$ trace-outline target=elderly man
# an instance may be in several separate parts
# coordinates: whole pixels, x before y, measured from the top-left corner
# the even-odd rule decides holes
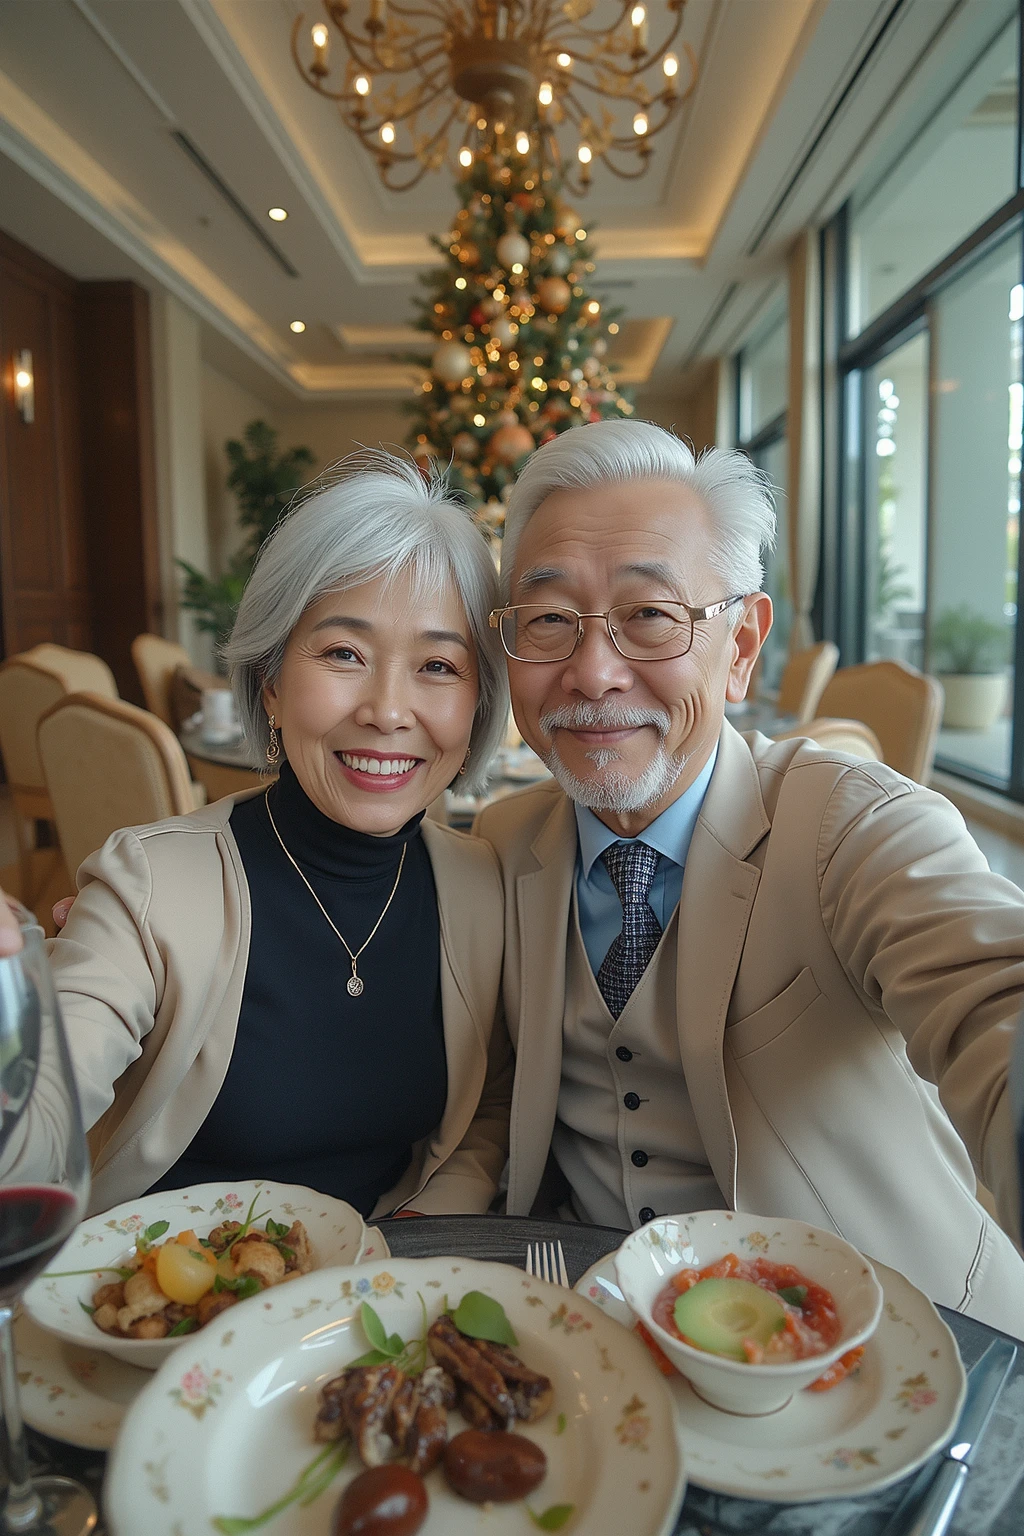
[[[799,742],[740,736],[724,719],[725,701],[741,701],[772,619],[760,559],[775,530],[770,495],[760,475],[741,454],[710,452],[697,461],[676,437],[648,423],[611,421],[561,434],[530,459],[509,503],[502,568],[507,607],[494,617],[508,655],[517,725],[555,778],[485,809],[476,829],[499,853],[506,889],[505,1007],[517,1054],[507,1211],[526,1215],[555,1175],[578,1218],[628,1229],[664,1213],[726,1207],[796,1218],[839,1231],[863,1250],[900,1269],[933,1298],[1024,1337],[1024,1260],[975,1198],[974,1165],[1011,1223],[1017,1208],[1007,1073],[1014,1023],[1024,998],[1024,896],[990,871],[952,805],[889,769]]]

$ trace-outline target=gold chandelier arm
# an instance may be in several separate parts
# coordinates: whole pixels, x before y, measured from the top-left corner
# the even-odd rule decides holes
[[[460,102],[452,111],[419,152],[381,152],[375,151],[382,181],[390,190],[401,191],[412,189],[431,168],[431,152],[447,134],[452,123],[459,114]],[[404,182],[397,183],[390,179],[393,167],[399,164],[406,164],[415,160],[419,167],[415,174]]]
[[[645,52],[642,58],[634,61],[631,67],[618,63],[613,66],[618,74],[626,79],[635,79],[660,65],[676,41],[684,18],[685,2],[677,11],[672,29],[654,52]],[[572,23],[567,19],[560,20],[553,28],[550,35],[553,46],[560,37],[569,40],[581,33],[598,41],[606,41],[621,23],[630,7],[630,0],[626,0],[619,21],[612,27],[598,32]],[[574,55],[574,65],[590,68],[608,67],[609,61],[598,55]],[[695,83],[697,68],[694,51],[689,43],[684,42],[680,44],[691,66],[691,84],[686,95]],[[599,86],[586,80],[574,70],[574,78],[591,89],[606,94]]]

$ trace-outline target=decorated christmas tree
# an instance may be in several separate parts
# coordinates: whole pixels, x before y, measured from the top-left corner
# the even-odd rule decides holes
[[[532,450],[570,427],[633,412],[606,363],[607,335],[617,333],[616,312],[606,313],[587,288],[595,266],[587,230],[560,193],[556,171],[530,169],[524,156],[489,154],[477,156],[458,183],[461,205],[451,232],[432,241],[444,258],[441,266],[420,277],[428,295],[418,300],[418,327],[437,337],[428,376],[408,408],[415,421],[407,441],[422,468],[434,457],[451,466],[450,483],[472,503],[485,524],[500,537],[505,503],[519,469]]]

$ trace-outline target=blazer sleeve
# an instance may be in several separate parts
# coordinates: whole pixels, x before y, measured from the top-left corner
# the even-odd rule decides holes
[[[103,848],[86,860],[78,874],[80,890],[62,934],[49,944],[49,957],[65,1026],[86,1130],[94,1125],[113,1102],[115,1084],[125,1070],[142,1054],[142,1041],[152,1028],[163,990],[165,972],[163,960],[148,931],[146,918],[152,894],[152,873],[138,834],[125,829],[112,835]]]
[[[881,769],[851,768],[834,788],[823,818],[817,856],[822,916],[835,952],[850,978],[904,1035],[911,1064],[920,1075],[937,1086],[942,1104],[968,1150],[978,1174],[995,1196],[1001,1222],[1011,1234],[1018,1231],[1020,1217],[1008,1069],[1024,994],[1024,896],[1014,884],[992,873],[955,807],[945,798]]]

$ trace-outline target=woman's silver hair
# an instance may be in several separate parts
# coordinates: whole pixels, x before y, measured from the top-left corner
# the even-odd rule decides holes
[[[247,742],[262,761],[270,738],[262,691],[279,676],[287,641],[306,608],[325,595],[382,577],[389,581],[410,570],[416,597],[452,589],[463,603],[476,653],[479,676],[479,695],[465,780],[467,792],[484,785],[491,758],[505,736],[508,708],[506,669],[488,617],[497,600],[497,575],[487,541],[464,505],[451,496],[443,476],[435,473],[427,482],[412,461],[381,449],[359,451],[341,462],[281,520],[262,548],[243,595],[234,627],[223,651]]]
[[[743,453],[710,448],[696,458],[690,447],[666,429],[645,421],[610,420],[574,428],[555,437],[531,456],[516,483],[507,507],[500,582],[507,601],[518,543],[531,516],[549,495],[564,489],[583,490],[604,484],[651,480],[678,482],[692,490],[706,509],[711,528],[710,565],[724,583],[723,597],[760,591],[764,573],[762,554],[774,547],[776,522],[771,481]]]

